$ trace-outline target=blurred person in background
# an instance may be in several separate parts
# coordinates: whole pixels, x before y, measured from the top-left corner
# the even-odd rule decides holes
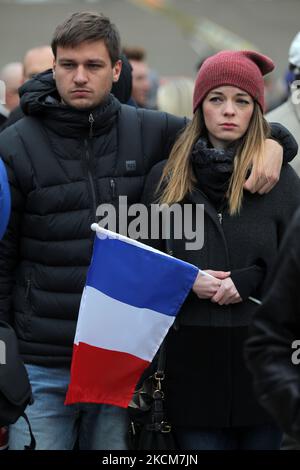
[[[52,69],[53,63],[54,58],[52,50],[50,46],[44,45],[46,46],[38,46],[27,51],[24,57],[22,68],[22,75],[21,84],[25,83],[26,81],[31,79],[39,73],[47,70]],[[24,114],[19,104],[10,114],[7,120],[3,124],[0,128],[1,131],[8,127],[20,119],[24,116]]]
[[[149,76],[149,68],[146,62],[146,53],[144,49],[140,47],[124,47],[123,52],[126,56],[130,63],[132,67],[132,97],[138,107],[147,108],[147,106],[151,84]]]
[[[290,85],[290,95],[287,101],[269,113],[266,114],[266,117],[269,122],[278,122],[284,125],[292,134],[295,138],[298,144],[298,154],[291,163],[291,164],[300,177],[300,32],[298,32],[290,45],[289,54],[289,68],[293,75],[293,80]]]
[[[278,373],[282,374],[281,367],[285,366],[286,372],[281,378],[286,376],[292,379],[289,386],[282,385],[282,394],[274,389],[274,399],[269,390],[264,394],[262,389],[267,389],[272,378],[272,368],[267,363],[269,347],[275,347],[275,329],[281,328],[285,322],[289,325],[280,339],[283,342],[287,340],[291,334],[296,332],[292,326],[291,321],[293,314],[297,314],[297,300],[292,290],[294,281],[299,278],[297,271],[297,260],[291,259],[290,264],[286,267],[287,257],[290,247],[285,242],[285,248],[281,250],[280,261],[277,265],[278,271],[271,295],[267,297],[266,304],[259,312],[253,329],[254,341],[249,343],[250,366],[256,378],[258,394],[261,398],[261,402],[267,406],[282,425],[285,430],[290,431],[292,435],[297,436],[297,427],[299,423],[291,408],[295,409],[298,397],[293,395],[295,378],[298,379],[296,367],[289,363],[289,345],[282,346],[282,357],[277,356]],[[289,95],[287,101],[266,115],[268,121],[281,123],[291,132],[298,144],[298,153],[291,163],[291,165],[300,177],[300,32],[298,32],[291,43],[288,56],[289,66]],[[280,288],[281,296],[285,298],[280,304],[281,311],[277,312],[276,308],[271,310],[271,317],[275,320],[270,320],[270,305],[275,306],[275,300],[279,298],[279,293],[275,295],[275,286],[279,286],[282,275],[281,263],[285,267],[284,272],[288,273],[291,279],[287,278]],[[285,434],[283,438],[282,450],[300,450],[299,435],[298,436],[298,444],[290,435]],[[299,234],[298,225],[295,221],[292,238]],[[262,383],[261,370],[264,370],[265,388]],[[265,352],[265,359],[263,359],[262,344]],[[294,261],[294,273],[291,265]],[[290,400],[284,405],[284,399]],[[282,288],[283,284],[286,289],[284,293]],[[266,326],[269,321],[269,327]]]
[[[274,418],[287,434],[284,441],[283,450],[300,450],[300,288],[300,209],[298,209],[289,227],[280,249],[276,263],[269,278],[270,287],[261,305],[255,314],[250,330],[250,336],[246,346],[246,356],[249,367],[254,377],[254,385],[257,396],[261,404]]]
[[[0,427],[0,451],[3,451],[8,449],[8,427]]]
[[[113,82],[111,92],[122,104],[135,105],[131,100],[132,88],[132,67],[125,54],[121,54],[122,67],[118,82]]]
[[[157,96],[157,106],[158,110],[167,112],[173,114],[177,116],[184,117],[191,119],[193,115],[193,96],[194,84],[193,80],[186,78],[174,78],[161,85],[158,89]]]
[[[3,67],[0,73],[0,80],[4,81],[5,87],[5,95],[4,99],[5,103],[0,105],[0,126],[3,125],[8,118],[10,114],[19,104],[19,97],[18,88],[22,85],[23,81],[23,65],[18,62],[14,62],[8,64]]]
[[[270,76],[264,78],[265,93],[266,107],[266,113],[270,112],[274,109],[279,106],[284,102],[285,102],[287,98],[284,85],[281,79],[276,79],[276,77]]]
[[[23,64],[23,82],[25,82],[33,77],[38,74],[49,69],[52,69],[54,57],[51,47],[48,44],[43,46],[38,46],[27,51],[24,57]]]
[[[150,69],[149,73],[150,89],[148,93],[147,106],[148,109],[157,109],[157,94],[160,83],[160,79],[159,75],[157,71],[153,69]]]

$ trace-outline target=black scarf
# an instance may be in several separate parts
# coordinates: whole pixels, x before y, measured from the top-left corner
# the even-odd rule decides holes
[[[218,209],[226,203],[226,195],[234,166],[234,158],[237,150],[238,142],[235,142],[225,149],[218,149],[211,146],[206,137],[201,137],[195,144],[191,154],[192,165],[197,181],[197,188],[203,192],[214,205]]]

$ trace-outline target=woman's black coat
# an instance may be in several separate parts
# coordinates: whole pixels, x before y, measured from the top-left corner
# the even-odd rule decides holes
[[[251,376],[244,363],[243,352],[244,342],[248,335],[248,326],[257,305],[248,299],[249,295],[260,298],[264,289],[264,281],[276,257],[283,234],[294,212],[300,203],[300,180],[289,165],[284,165],[279,182],[271,192],[263,196],[244,191],[243,206],[239,215],[230,216],[226,210],[220,215],[202,192],[196,189],[183,203],[193,204],[195,214],[195,204],[204,204],[204,244],[201,250],[186,250],[186,239],[173,239],[168,243],[174,256],[191,263],[202,269],[231,271],[231,276],[244,302],[221,307],[208,300],[200,300],[192,291],[181,309],[176,326],[168,333],[167,342],[166,389],[168,414],[172,423],[178,426],[228,427],[261,424],[271,421],[270,417],[259,405],[253,395]],[[152,170],[147,178],[142,202],[148,205],[157,199],[154,193],[161,176],[165,162],[160,162]],[[164,241],[151,241],[151,244],[160,249],[165,250],[166,246]],[[191,223],[195,229],[195,216]]]

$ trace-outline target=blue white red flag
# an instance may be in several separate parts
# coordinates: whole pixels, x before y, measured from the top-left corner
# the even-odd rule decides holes
[[[132,397],[136,384],[144,370],[149,366],[173,322],[180,308],[193,285],[199,270],[194,266],[131,239],[101,228],[96,223],[92,227],[96,232],[93,255],[81,301],[74,346],[71,371],[71,379],[66,399],[66,404],[81,402],[110,404],[122,407],[127,407]]]

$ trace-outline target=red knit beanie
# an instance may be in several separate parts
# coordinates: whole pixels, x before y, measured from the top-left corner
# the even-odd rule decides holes
[[[274,64],[272,60],[266,56],[254,51],[221,51],[205,60],[199,70],[195,84],[193,100],[193,113],[198,108],[209,91],[220,86],[228,85],[237,87],[247,92],[260,106],[263,112],[265,107],[264,98],[264,83],[263,76],[274,69]]]

